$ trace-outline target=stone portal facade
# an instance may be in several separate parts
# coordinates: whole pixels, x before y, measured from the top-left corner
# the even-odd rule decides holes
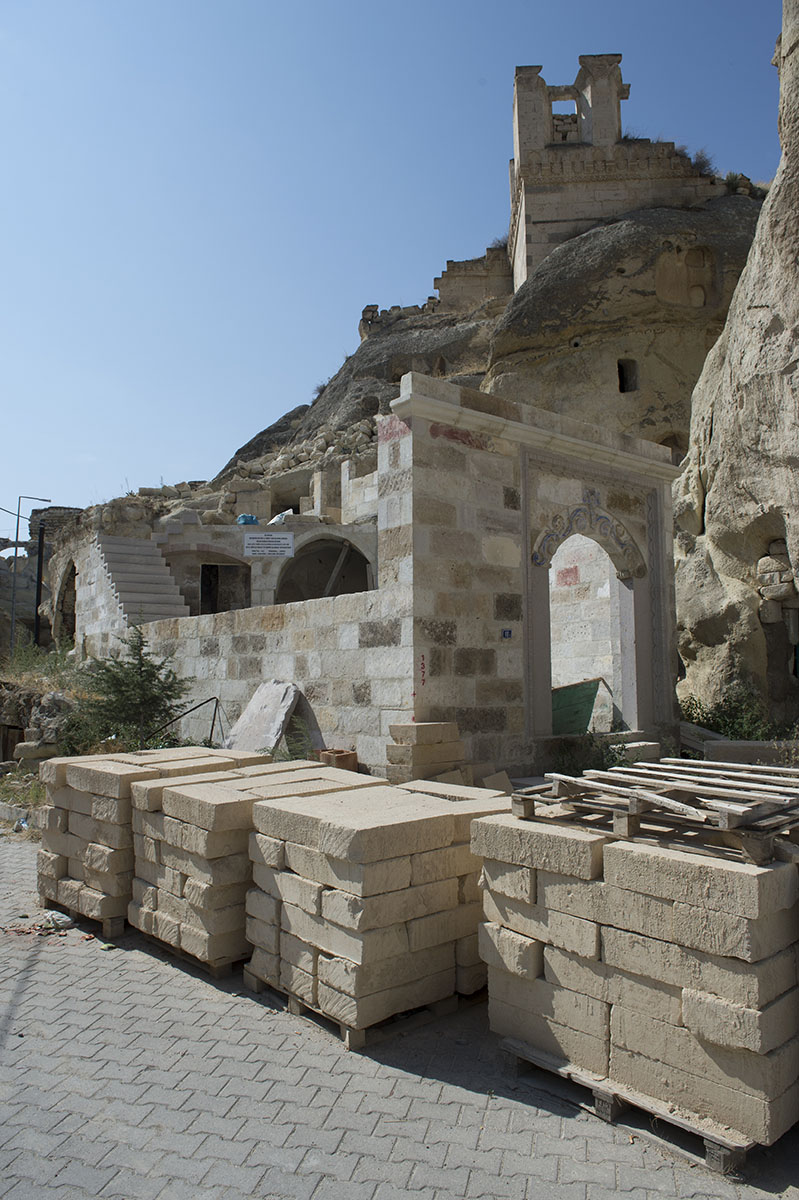
[[[306,714],[328,746],[352,746],[369,769],[385,773],[389,725],[412,721],[457,721],[470,761],[526,772],[543,768],[552,749],[550,568],[558,548],[577,532],[604,549],[612,563],[620,658],[616,703],[626,727],[651,737],[673,724],[673,606],[670,569],[671,521],[670,484],[676,472],[667,449],[426,377],[406,374],[391,415],[379,421],[374,588],[355,593],[154,622],[144,628],[154,652],[172,654],[179,673],[192,681],[194,700],[219,695],[228,718],[234,720],[264,677],[292,679],[304,694]],[[111,630],[86,636],[85,650],[99,655],[114,648]],[[193,739],[206,735],[207,716],[188,717],[182,732]]]

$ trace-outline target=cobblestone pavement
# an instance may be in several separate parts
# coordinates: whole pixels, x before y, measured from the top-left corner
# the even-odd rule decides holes
[[[330,1032],[242,992],[240,974],[220,984],[165,956],[133,932],[111,950],[86,935],[89,923],[58,938],[0,933],[0,1196],[9,1200],[81,1200],[91,1197],[155,1200],[236,1200],[247,1197],[341,1200],[505,1200],[607,1200],[612,1196],[754,1199],[782,1195],[799,1198],[799,1153],[790,1134],[773,1150],[753,1153],[742,1179],[725,1179],[654,1146],[645,1133],[607,1125],[546,1093],[538,1076],[508,1080],[480,1003],[412,1032],[386,1039],[364,1054],[347,1053]],[[8,836],[0,838],[0,926],[25,925],[37,914],[34,870],[35,844]]]

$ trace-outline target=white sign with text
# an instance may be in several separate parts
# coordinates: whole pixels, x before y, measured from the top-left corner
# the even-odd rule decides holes
[[[245,532],[244,537],[244,554],[248,557],[268,557],[281,558],[294,556],[294,533],[268,530],[261,530],[257,532]]]

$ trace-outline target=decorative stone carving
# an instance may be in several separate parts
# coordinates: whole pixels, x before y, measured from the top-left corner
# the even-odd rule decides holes
[[[532,556],[532,565],[549,567],[553,556],[559,545],[574,533],[582,533],[592,537],[605,547],[617,568],[617,577],[622,580],[632,578],[643,578],[648,570],[640,551],[623,524],[600,506],[599,492],[592,488],[584,488],[583,503],[574,508],[566,517],[556,516],[549,527],[538,537]]]

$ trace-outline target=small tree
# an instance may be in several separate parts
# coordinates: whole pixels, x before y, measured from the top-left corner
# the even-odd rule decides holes
[[[121,639],[126,649],[121,658],[94,659],[86,671],[85,682],[89,693],[65,732],[65,747],[68,751],[82,753],[93,745],[113,737],[119,741],[144,749],[149,731],[155,731],[176,716],[189,685],[179,678],[165,660],[158,661],[150,654],[145,637],[139,627],[134,627]]]

